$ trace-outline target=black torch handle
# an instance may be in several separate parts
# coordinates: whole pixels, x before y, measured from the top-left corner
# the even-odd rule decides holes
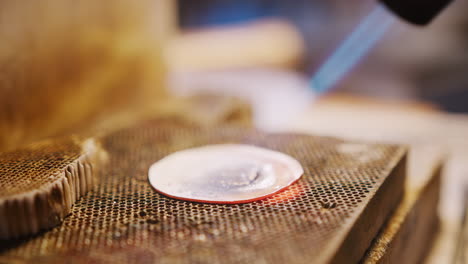
[[[444,9],[452,0],[381,0],[387,7],[399,16],[411,23],[419,25],[426,25]]]

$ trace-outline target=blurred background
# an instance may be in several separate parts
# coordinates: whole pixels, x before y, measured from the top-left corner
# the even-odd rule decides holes
[[[0,105],[4,108],[0,113],[0,149],[6,149],[42,138],[75,131],[88,126],[112,127],[136,116],[149,116],[172,112],[194,112],[182,110],[187,104],[179,96],[211,95],[240,98],[252,106],[254,125],[265,130],[279,130],[320,96],[310,83],[314,75],[366,16],[374,10],[378,3],[372,0],[354,1],[352,5],[346,0],[298,0],[292,3],[276,0],[266,1],[202,0],[195,3],[187,0],[146,0],[135,3],[119,0],[111,5],[88,0],[78,3],[71,1],[47,0],[47,5],[20,1],[5,0],[0,3]],[[466,54],[468,25],[465,13],[468,4],[463,1],[454,1],[428,26],[413,26],[397,18],[374,45],[369,45],[362,58],[339,78],[320,98],[336,94],[379,99],[418,102],[418,107],[422,106],[460,113],[468,112],[466,76],[467,58]],[[382,23],[393,14],[382,14]]]
[[[270,0],[151,0],[131,1],[55,0],[33,1],[2,0],[0,6],[0,150],[7,150],[44,138],[71,133],[95,134],[129,125],[142,119],[167,116],[190,120],[201,125],[216,125],[221,122],[254,127],[269,131],[291,131],[353,139],[408,144],[430,144],[444,147],[448,154],[442,199],[441,214],[447,223],[445,232],[453,237],[442,244],[442,248],[453,248],[463,212],[468,170],[468,102],[468,1],[455,0],[429,25],[420,28],[397,18],[385,33],[351,69],[325,93],[318,93],[311,84],[311,78],[362,20],[375,9],[377,2],[372,0],[301,0],[290,1]],[[433,263],[448,263],[437,258]]]
[[[467,97],[468,93],[466,76],[467,58],[466,54],[468,25],[466,14],[468,4],[464,1],[455,1],[428,27],[417,27],[401,21],[394,23],[378,44],[370,51],[367,57],[348,74],[346,80],[339,83],[335,90],[367,95],[383,97],[421,99],[435,104],[448,111],[461,112],[468,111]],[[348,1],[338,0],[324,1],[318,0],[314,1],[298,0],[292,4],[277,0],[273,1],[230,1],[216,1],[204,0],[195,2],[184,0],[178,0],[179,26],[184,30],[195,30],[209,27],[230,26],[241,27],[247,23],[269,19],[279,19],[291,25],[299,32],[303,45],[304,56],[297,58],[297,69],[308,76],[312,75],[340,43],[375,6],[375,1],[369,0],[354,1],[351,5]],[[268,49],[268,43],[262,49]]]

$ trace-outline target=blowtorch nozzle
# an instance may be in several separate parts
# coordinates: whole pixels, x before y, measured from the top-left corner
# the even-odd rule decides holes
[[[443,10],[452,0],[381,0],[386,6],[396,14],[407,21],[419,25],[423,25],[427,24]]]

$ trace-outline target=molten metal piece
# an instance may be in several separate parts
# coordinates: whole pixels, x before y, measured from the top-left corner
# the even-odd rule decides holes
[[[172,154],[153,164],[149,170],[149,180],[152,186],[159,192],[167,196],[178,199],[199,202],[229,204],[250,202],[266,198],[279,192],[298,180],[303,173],[303,169],[297,160],[283,153],[253,146],[238,144],[220,144],[184,150]]]

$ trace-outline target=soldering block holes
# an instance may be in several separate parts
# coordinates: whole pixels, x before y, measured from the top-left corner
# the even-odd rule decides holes
[[[0,240],[12,239],[30,235],[57,225],[66,217],[75,201],[91,189],[98,179],[99,167],[106,159],[106,155],[96,140],[76,137],[68,137],[35,143],[13,151],[0,153]]]

